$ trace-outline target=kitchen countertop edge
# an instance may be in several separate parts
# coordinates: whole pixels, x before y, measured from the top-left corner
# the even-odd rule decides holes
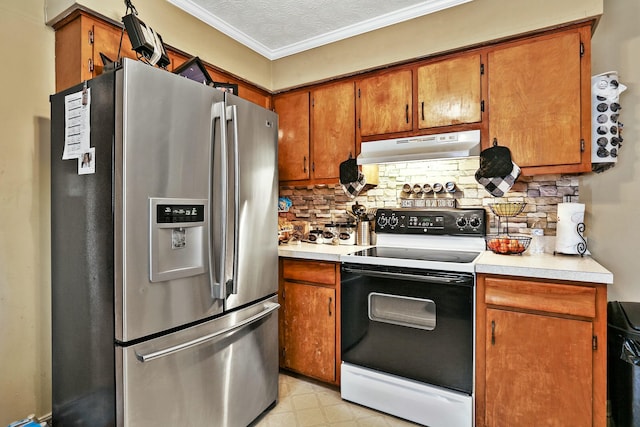
[[[475,267],[476,273],[506,275],[525,277],[605,284],[613,284],[613,274],[590,256],[585,256],[543,253],[539,255],[531,255],[527,253],[520,255],[501,255],[485,250],[478,259]]]
[[[315,244],[313,243],[302,242],[299,244],[286,244],[278,246],[278,251],[279,257],[305,259],[321,261],[325,261],[340,262],[341,255],[346,255],[355,252],[372,247],[373,246],[345,245]]]
[[[488,251],[484,251],[477,260],[475,266],[476,273],[485,274],[493,274],[579,282],[605,284],[613,284],[613,274],[590,256],[585,256],[544,253],[539,255],[531,255],[527,253],[520,255],[501,255]],[[301,242],[300,244],[286,245],[279,245],[278,250],[279,257],[335,262],[341,262],[341,257],[373,246],[312,244],[312,243]]]

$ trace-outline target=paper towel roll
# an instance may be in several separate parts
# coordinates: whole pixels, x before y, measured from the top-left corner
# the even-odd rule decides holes
[[[578,203],[558,203],[557,226],[555,246],[556,253],[573,254],[584,254],[586,249],[586,244],[581,234],[578,230],[579,225],[584,223],[584,219],[585,205]]]

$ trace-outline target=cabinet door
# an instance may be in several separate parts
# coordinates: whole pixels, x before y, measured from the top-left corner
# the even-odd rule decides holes
[[[133,50],[127,33],[123,33],[122,29],[107,24],[101,21],[95,20],[93,24],[94,41],[93,46],[94,77],[102,73],[104,64],[101,59],[100,53],[107,56],[111,60],[115,61],[119,58],[127,57],[128,58],[136,59],[136,54]]]
[[[339,165],[343,161],[356,156],[355,147],[355,95],[354,82],[345,82],[321,87],[312,91],[312,174],[315,179],[326,179],[339,178]]]
[[[487,309],[486,326],[486,399],[485,426],[496,426],[592,426],[592,397],[593,393],[592,368],[592,323],[590,322],[495,309]]]
[[[334,382],[336,375],[336,353],[335,289],[331,288],[284,281],[284,310],[285,314],[284,329],[284,344],[285,348],[284,363],[286,368],[323,381]]]
[[[488,54],[489,141],[497,140],[498,144],[510,147],[514,162],[521,167],[545,167],[563,165],[580,165],[583,159],[581,139],[581,102],[581,84],[589,86],[588,82],[581,83],[581,39],[580,32],[573,31],[496,49]]]
[[[417,69],[418,89],[418,117],[420,129],[443,126],[481,122],[481,68],[480,54],[468,56],[460,57],[433,63],[422,66]]]
[[[309,91],[300,91],[281,95],[274,98],[274,107],[279,116],[278,149],[278,159],[279,177],[280,181],[310,179],[309,139],[310,135],[309,112]]]
[[[412,119],[412,72],[409,68],[380,74],[361,80],[358,84],[360,131],[361,136],[378,135],[412,130],[413,126]]]

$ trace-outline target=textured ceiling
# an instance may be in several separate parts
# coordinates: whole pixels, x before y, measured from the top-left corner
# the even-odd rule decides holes
[[[173,4],[266,57],[273,60],[326,44],[431,13],[472,0],[293,0],[167,0]]]

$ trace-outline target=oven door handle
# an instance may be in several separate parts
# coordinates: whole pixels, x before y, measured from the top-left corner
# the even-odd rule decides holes
[[[409,280],[433,283],[454,284],[466,284],[470,282],[470,277],[467,276],[463,277],[461,276],[451,277],[451,275],[447,276],[434,275],[430,274],[424,275],[418,275],[406,273],[401,273],[389,272],[366,269],[354,269],[347,267],[343,267],[344,272],[376,277],[394,279],[405,279]]]

